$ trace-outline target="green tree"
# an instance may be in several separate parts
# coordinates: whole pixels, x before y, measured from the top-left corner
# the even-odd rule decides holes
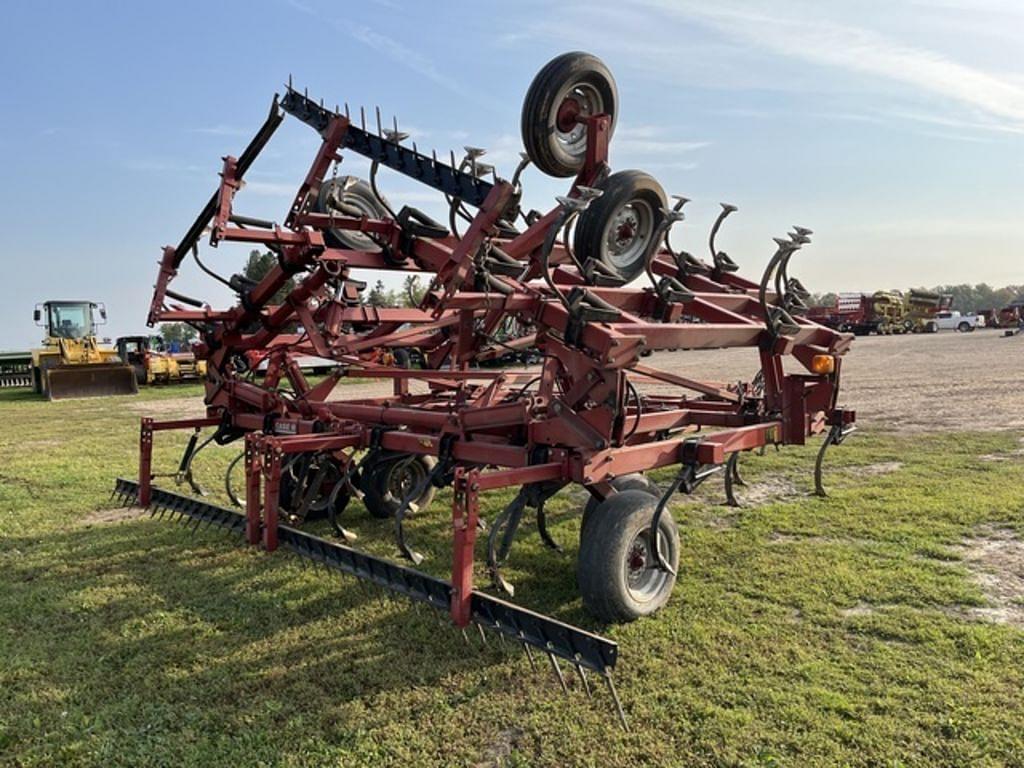
[[[367,296],[365,303],[374,307],[395,307],[405,302],[400,302],[399,298],[395,292],[387,289],[382,280],[378,279]]]
[[[243,272],[244,276],[255,283],[261,281],[277,264],[277,256],[271,252],[261,252],[257,250],[251,250]],[[288,293],[295,288],[294,278],[288,278],[284,285],[275,294],[269,303],[274,304],[281,304]]]
[[[826,292],[819,294],[812,294],[808,302],[809,306],[828,307],[834,307],[837,300],[837,294],[833,292]]]
[[[160,335],[166,345],[176,341],[180,344],[188,344],[197,338],[198,334],[196,330],[191,326],[184,323],[166,323],[161,325],[160,331]]]

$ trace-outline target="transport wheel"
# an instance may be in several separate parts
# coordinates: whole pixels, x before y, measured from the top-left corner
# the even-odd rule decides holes
[[[663,493],[655,483],[642,473],[632,473],[614,478],[610,483],[615,490],[620,493],[629,490],[641,491],[658,499]],[[592,496],[585,503],[582,515],[580,536],[581,540],[594,510],[603,502]]]
[[[595,617],[610,622],[626,622],[655,613],[668,601],[676,580],[674,573],[659,569],[649,546],[649,533],[657,503],[654,497],[642,490],[628,490],[604,500],[594,511],[580,546],[577,567],[577,578],[584,605]],[[660,516],[658,546],[674,572],[677,568],[679,555],[679,537],[677,527],[667,510]]]
[[[378,219],[388,219],[390,215],[373,194],[371,187],[366,181],[349,176],[342,176],[323,181],[314,204],[315,211],[319,213]],[[329,246],[340,248],[363,251],[377,251],[378,246],[370,235],[361,232],[336,228],[324,230],[324,237]]]
[[[647,258],[659,245],[659,231],[667,204],[665,194],[660,184],[651,176],[641,171],[627,170],[610,175],[600,187],[604,193],[581,213],[575,230],[574,241],[575,252],[581,260],[593,259],[601,263],[629,283],[644,271]]]
[[[521,119],[522,138],[529,158],[542,172],[555,177],[569,177],[575,175],[584,165],[587,141],[587,126],[577,121],[577,116],[607,114],[610,118],[609,139],[614,131],[618,98],[616,84],[608,68],[595,56],[581,52],[572,52],[558,56],[543,67],[531,83],[524,101]]]
[[[423,509],[429,505],[436,492],[436,488],[426,480],[436,463],[434,457],[418,455],[410,458],[409,454],[384,454],[363,472],[361,479],[361,488],[364,494],[364,503],[368,511],[377,518],[386,519],[394,516],[406,495],[420,488],[420,494],[411,501],[419,509]],[[415,511],[410,509],[407,514]]]

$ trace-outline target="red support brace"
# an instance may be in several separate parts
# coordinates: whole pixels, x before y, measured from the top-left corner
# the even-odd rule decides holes
[[[254,546],[259,544],[261,536],[261,466],[258,442],[260,436],[256,433],[250,433],[245,436],[245,448],[246,494],[245,498],[246,512],[246,542]]]
[[[263,467],[265,478],[265,496],[263,506],[263,541],[264,549],[268,552],[272,552],[278,548],[278,531],[279,503],[282,465],[281,464],[282,452],[273,440],[266,440],[263,455]]]
[[[138,504],[143,507],[147,507],[151,499],[152,463],[153,435],[153,419],[144,416],[141,420],[140,435],[140,451],[138,493]]]
[[[473,580],[474,549],[479,515],[478,496],[479,488],[479,469],[468,470],[458,466],[455,471],[453,502],[453,527],[454,533],[451,617],[456,626],[463,627],[470,623]]]

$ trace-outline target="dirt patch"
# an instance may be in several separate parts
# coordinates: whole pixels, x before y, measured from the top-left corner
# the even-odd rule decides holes
[[[785,498],[790,497],[807,496],[804,492],[799,491],[793,481],[785,477],[776,476],[738,487],[736,491],[737,499],[742,506],[747,507],[761,506]]]
[[[80,520],[80,525],[87,526],[114,523],[133,520],[148,516],[149,512],[145,508],[134,506],[98,510],[87,515]]]
[[[1024,447],[1003,453],[990,454],[986,454],[979,456],[979,460],[990,462],[1003,462],[1016,460],[1024,458]]]
[[[978,527],[972,537],[964,541],[958,549],[965,564],[985,596],[988,605],[982,607],[968,606],[957,608],[959,612],[971,617],[1010,625],[1024,629],[1024,540],[1014,530],[990,525]]]
[[[898,461],[888,461],[867,465],[851,467],[847,468],[846,472],[860,476],[880,476],[890,474],[897,471],[903,467],[903,463]]]
[[[874,615],[877,611],[876,606],[863,602],[859,602],[853,606],[839,610],[840,616],[844,618],[851,618],[869,616]]]
[[[474,764],[474,768],[501,768],[511,764],[509,759],[514,751],[519,747],[526,733],[520,728],[512,727],[499,732],[486,750],[482,759]]]
[[[711,530],[718,531],[723,531],[732,529],[737,526],[737,518],[734,516],[724,516],[714,515],[707,518],[702,521],[705,527]]]

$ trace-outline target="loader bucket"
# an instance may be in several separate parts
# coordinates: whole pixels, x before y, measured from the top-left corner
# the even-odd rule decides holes
[[[50,400],[134,394],[138,392],[136,377],[133,367],[119,363],[58,366],[47,370],[47,393]]]

